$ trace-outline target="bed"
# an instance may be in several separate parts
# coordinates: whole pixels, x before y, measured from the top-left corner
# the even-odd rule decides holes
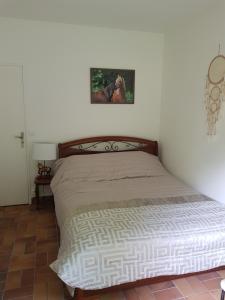
[[[198,193],[178,180],[166,171],[158,159],[158,145],[156,141],[130,137],[106,136],[77,140],[65,143],[59,145],[59,159],[56,164],[56,172],[51,184],[54,195],[57,220],[60,230],[60,248],[57,260],[51,264],[51,268],[55,271],[67,287],[71,295],[80,300],[86,295],[90,295],[101,292],[161,281],[179,276],[221,268],[225,265],[225,207],[221,204]]]

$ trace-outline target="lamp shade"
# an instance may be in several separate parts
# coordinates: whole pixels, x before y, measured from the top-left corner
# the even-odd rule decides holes
[[[57,158],[56,153],[56,144],[50,143],[33,143],[32,156],[34,161],[35,160],[54,160]]]

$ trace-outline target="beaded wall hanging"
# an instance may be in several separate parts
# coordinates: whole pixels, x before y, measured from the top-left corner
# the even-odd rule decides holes
[[[225,56],[219,54],[212,60],[209,67],[206,81],[205,92],[205,105],[207,113],[207,134],[211,136],[216,134],[216,124],[218,120],[223,101],[225,101]]]

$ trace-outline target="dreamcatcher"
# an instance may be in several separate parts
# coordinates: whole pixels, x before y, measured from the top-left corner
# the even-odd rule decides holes
[[[222,102],[225,101],[225,56],[219,54],[219,55],[214,58],[210,64],[208,72],[206,81],[205,94],[205,104],[207,112],[207,120],[208,128],[207,135],[216,135],[216,124],[218,120],[220,111],[222,106]]]

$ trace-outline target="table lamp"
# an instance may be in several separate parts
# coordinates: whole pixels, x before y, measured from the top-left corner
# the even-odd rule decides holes
[[[56,152],[56,144],[50,143],[33,143],[32,156],[33,160],[34,160],[38,161],[38,173],[39,177],[50,177],[51,175],[51,168],[48,166],[46,166],[45,161],[49,161],[56,160],[57,157]],[[39,162],[42,161],[43,161],[43,163]]]

